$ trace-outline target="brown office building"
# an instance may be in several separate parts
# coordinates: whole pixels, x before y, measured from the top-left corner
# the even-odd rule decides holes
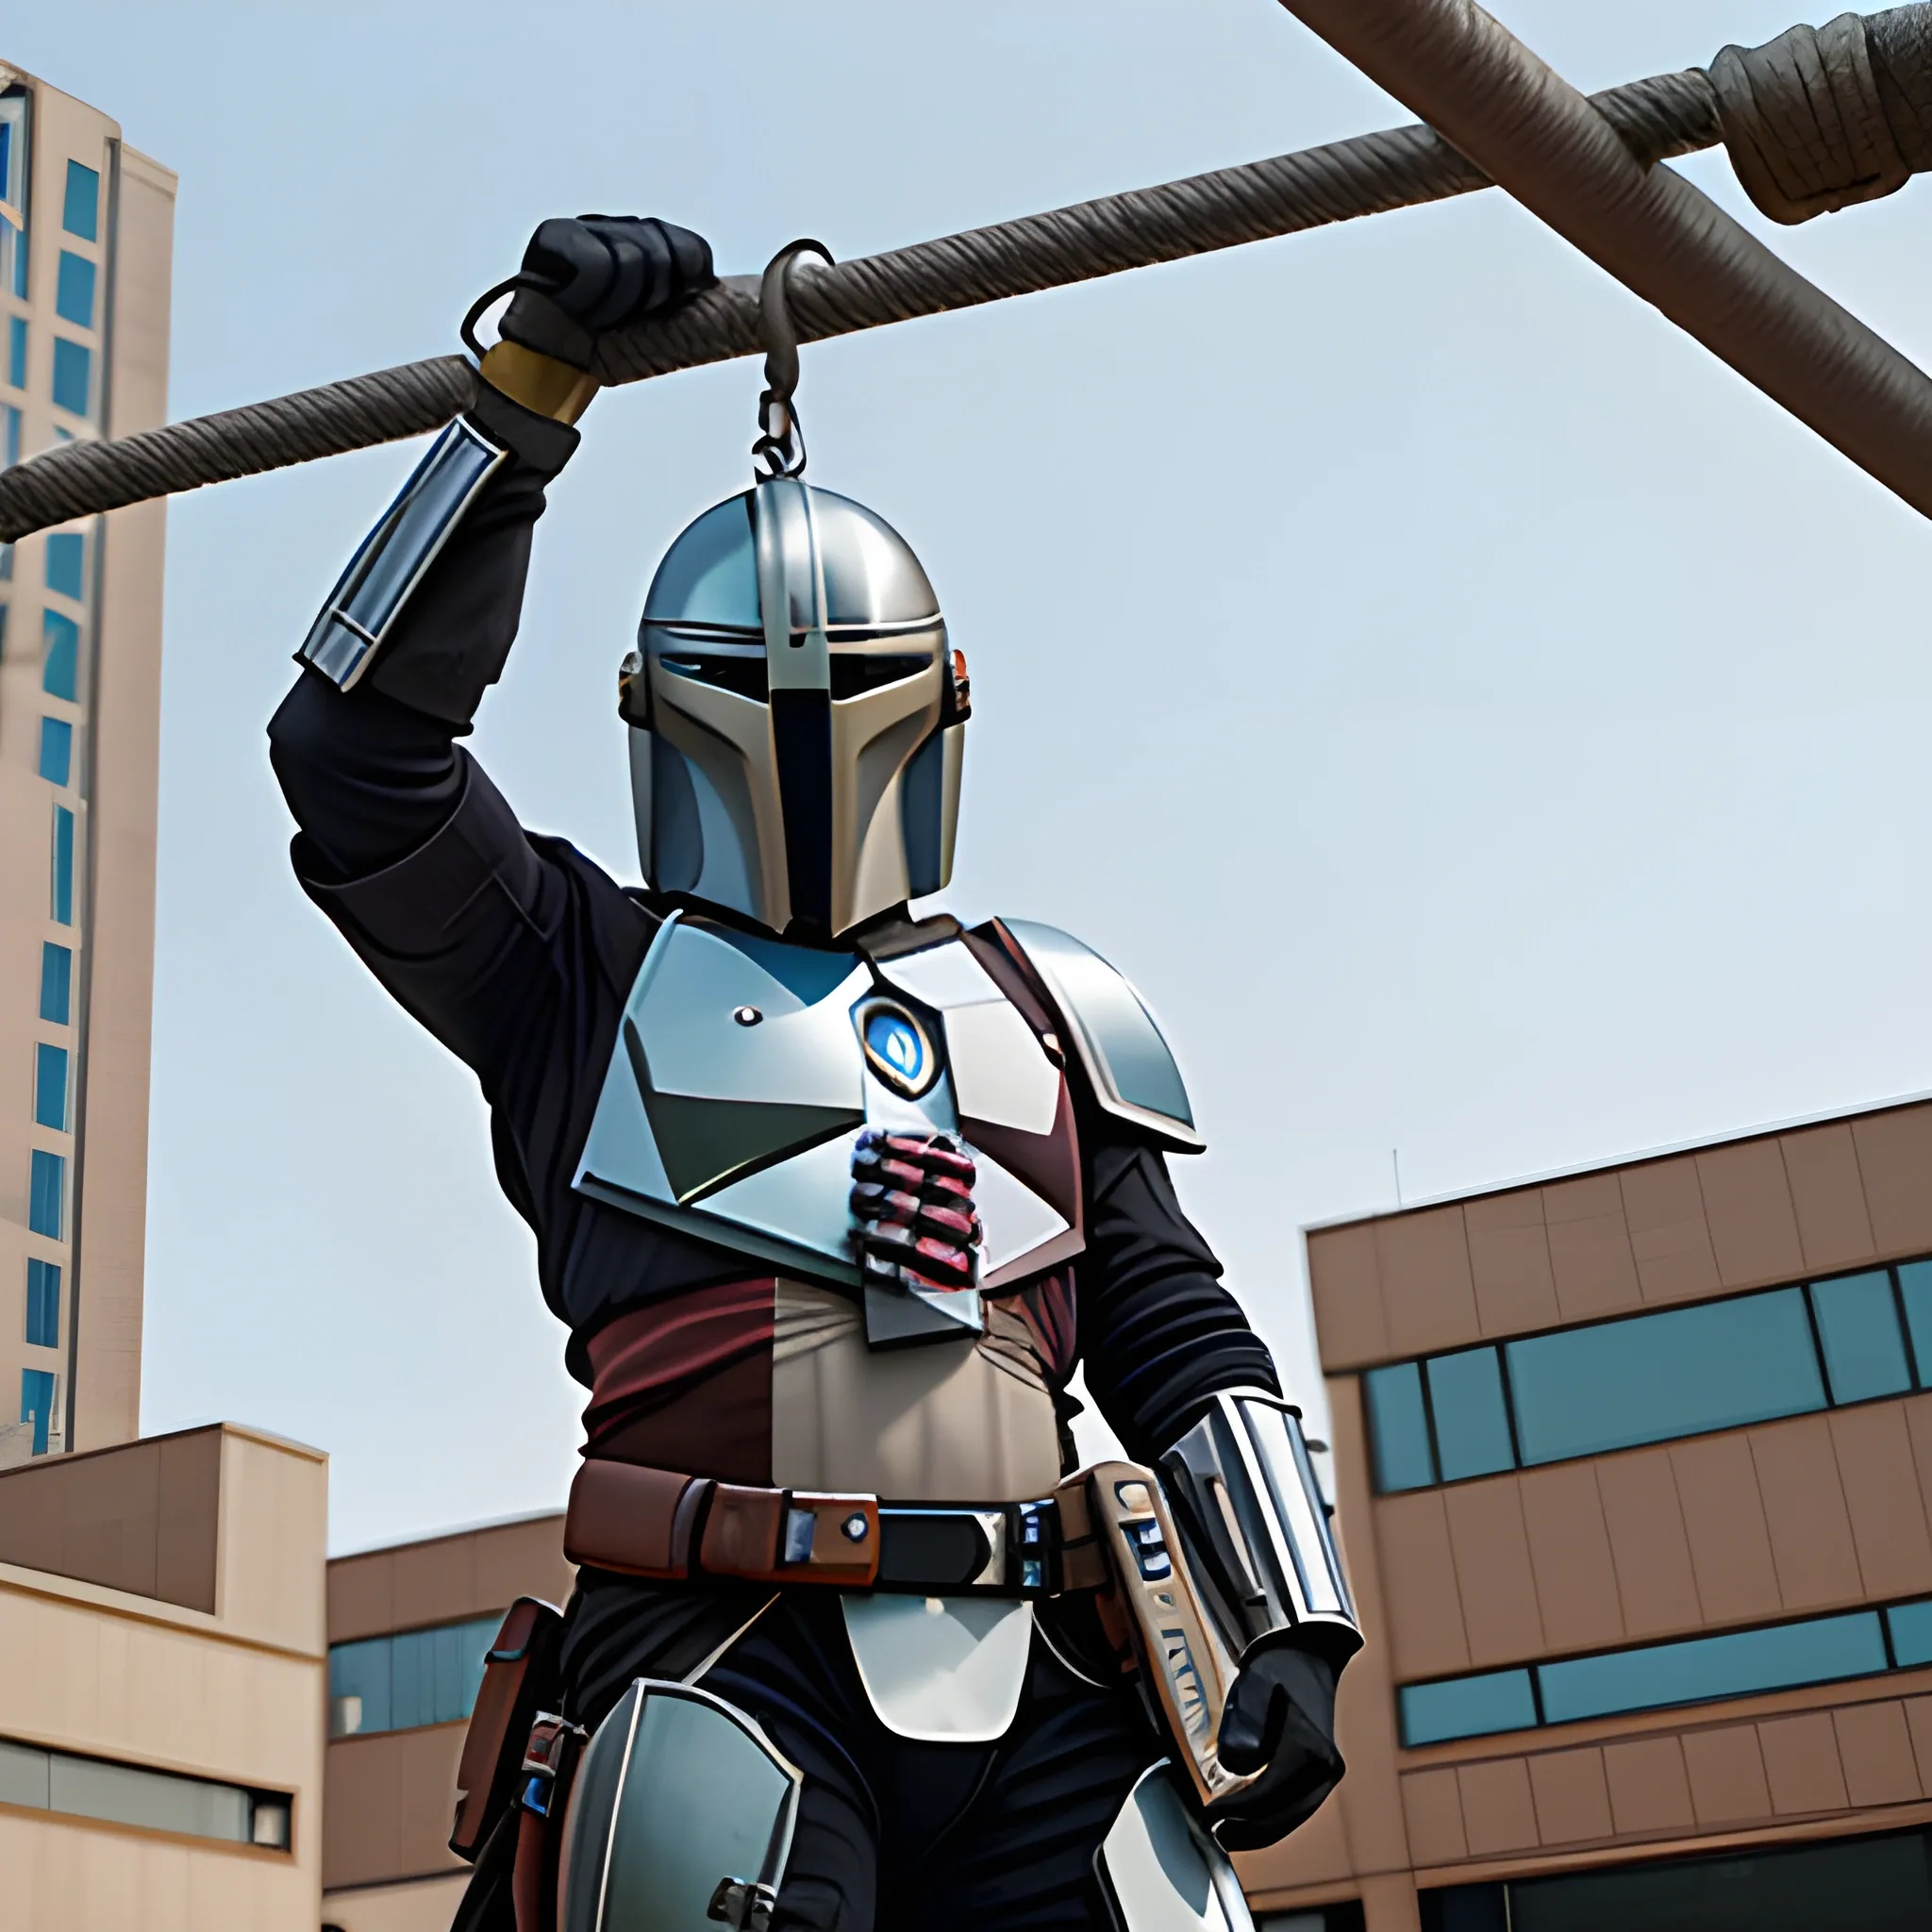
[[[0,547],[0,1467],[52,1451],[123,1442],[138,1430],[152,973],[164,505],[155,502]],[[0,467],[69,441],[126,434],[165,421],[175,176],[124,143],[112,120],[42,82],[0,63]]]
[[[1294,1925],[1389,1932],[1606,1932],[1614,1927],[1884,1932],[1932,1924],[1932,1104],[1920,1101],[1311,1230],[1307,1242],[1319,1340],[1332,1404],[1338,1519],[1369,1645],[1346,1676],[1341,1722],[1349,1779],[1309,1829],[1245,1867],[1254,1897]]]

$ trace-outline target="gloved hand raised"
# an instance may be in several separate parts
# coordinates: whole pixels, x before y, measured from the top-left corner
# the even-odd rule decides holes
[[[658,219],[591,214],[577,218],[553,218],[541,224],[526,245],[515,293],[499,330],[508,340],[582,370],[589,368],[598,334],[674,310],[715,283],[710,247],[700,236]]]
[[[1274,1844],[1311,1815],[1342,1775],[1344,1765],[1334,1739],[1335,1671],[1327,1660],[1301,1648],[1285,1636],[1262,1640],[1249,1651],[1228,1693],[1218,1734],[1218,1756],[1227,1770],[1244,1775],[1259,1771],[1260,1776],[1237,1796],[1218,1802],[1210,1813],[1219,1841],[1230,1851]]]

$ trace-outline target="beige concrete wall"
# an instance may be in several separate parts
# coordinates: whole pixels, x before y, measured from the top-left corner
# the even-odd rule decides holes
[[[5,661],[0,663],[0,1467],[27,1453],[13,1424],[23,1367],[58,1374],[56,1447],[92,1447],[131,1440],[137,1432],[144,1224],[164,507],[157,503],[68,526],[89,540],[90,597],[83,605],[44,588],[45,537],[16,545]],[[25,454],[51,447],[58,432],[124,435],[165,421],[174,175],[121,143],[117,124],[90,107],[9,68],[0,71],[32,85],[27,391],[3,398],[23,408]],[[63,248],[93,260],[99,275],[95,330],[61,321],[58,333],[85,341],[94,354],[95,419],[85,425],[55,412],[49,400],[57,263]],[[63,1045],[78,1058],[68,1133],[31,1121],[32,1058],[37,1039]],[[27,1231],[27,1169],[35,1145],[68,1158],[69,1225],[58,1242]],[[51,606],[84,625],[78,703],[42,691],[42,615]],[[59,927],[48,916],[51,812],[57,797],[76,818],[76,924]],[[62,1268],[60,1347],[46,1351],[25,1341],[25,1274],[29,1256]],[[61,232],[60,205],[68,158],[96,169],[103,182],[102,229],[95,243]],[[42,941],[75,949],[75,1013],[67,1027],[41,1021],[36,1008]],[[36,770],[41,717],[59,717],[76,727],[75,770],[58,793]],[[0,292],[0,313],[22,313],[9,292]]]
[[[1307,1248],[1322,1360],[1331,1374],[1496,1339],[1932,1252],[1932,1104],[1920,1103],[1461,1202],[1310,1231]]]
[[[318,1453],[245,1431],[222,1428],[162,1441],[193,1448],[191,1473],[170,1487],[114,1470],[119,1458],[137,1471],[155,1466],[147,1443],[0,1475],[0,1558],[7,1555],[8,1491],[62,1476],[69,1507],[116,1528],[115,1559],[165,1543],[167,1514],[216,1524],[213,1551],[188,1567],[215,1574],[211,1609],[0,1560],[0,1734],[25,1743],[291,1795],[292,1843],[287,1852],[225,1843],[0,1806],[1,1924],[72,1932],[204,1932],[208,1926],[248,1926],[252,1932],[313,1932],[320,1919],[325,1666],[324,1634],[326,1464]],[[148,1530],[128,1497],[147,1497]]]
[[[519,1595],[532,1595],[562,1606],[575,1585],[575,1568],[562,1557],[562,1516],[560,1511],[336,1558],[328,1564],[328,1637],[331,1643],[466,1619],[504,1609]]]
[[[77,1096],[85,1149],[75,1237],[74,1444],[77,1448],[133,1439],[139,1427],[153,974],[165,501],[127,508],[93,524],[101,552],[88,766],[89,906],[85,1087]],[[166,422],[175,176],[136,151],[118,148],[105,434],[123,436]]]

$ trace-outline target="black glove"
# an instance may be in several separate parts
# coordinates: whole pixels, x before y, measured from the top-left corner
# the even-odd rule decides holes
[[[516,295],[501,323],[501,334],[537,352],[588,370],[597,336],[608,330],[670,312],[715,283],[710,248],[701,236],[657,219],[592,214],[575,219],[553,218],[539,225],[525,252]]]
[[[1208,1813],[1217,1840],[1228,1850],[1253,1849],[1277,1842],[1311,1815],[1341,1777],[1345,1766],[1334,1740],[1335,1670],[1326,1660],[1294,1645],[1291,1639],[1264,1641],[1246,1657],[1231,1688],[1219,1727],[1218,1754],[1223,1766],[1241,1776],[1259,1771],[1257,1781],[1236,1796],[1218,1801]]]

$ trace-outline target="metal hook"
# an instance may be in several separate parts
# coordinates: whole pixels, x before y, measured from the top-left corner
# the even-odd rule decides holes
[[[815,254],[830,266],[835,262],[830,251],[817,240],[803,237],[787,244],[772,258],[761,277],[759,296],[761,333],[766,346],[765,389],[759,398],[758,420],[760,433],[751,451],[764,477],[798,476],[806,466],[806,448],[792,401],[800,372],[797,331],[790,309],[788,283],[793,262],[802,254]]]

